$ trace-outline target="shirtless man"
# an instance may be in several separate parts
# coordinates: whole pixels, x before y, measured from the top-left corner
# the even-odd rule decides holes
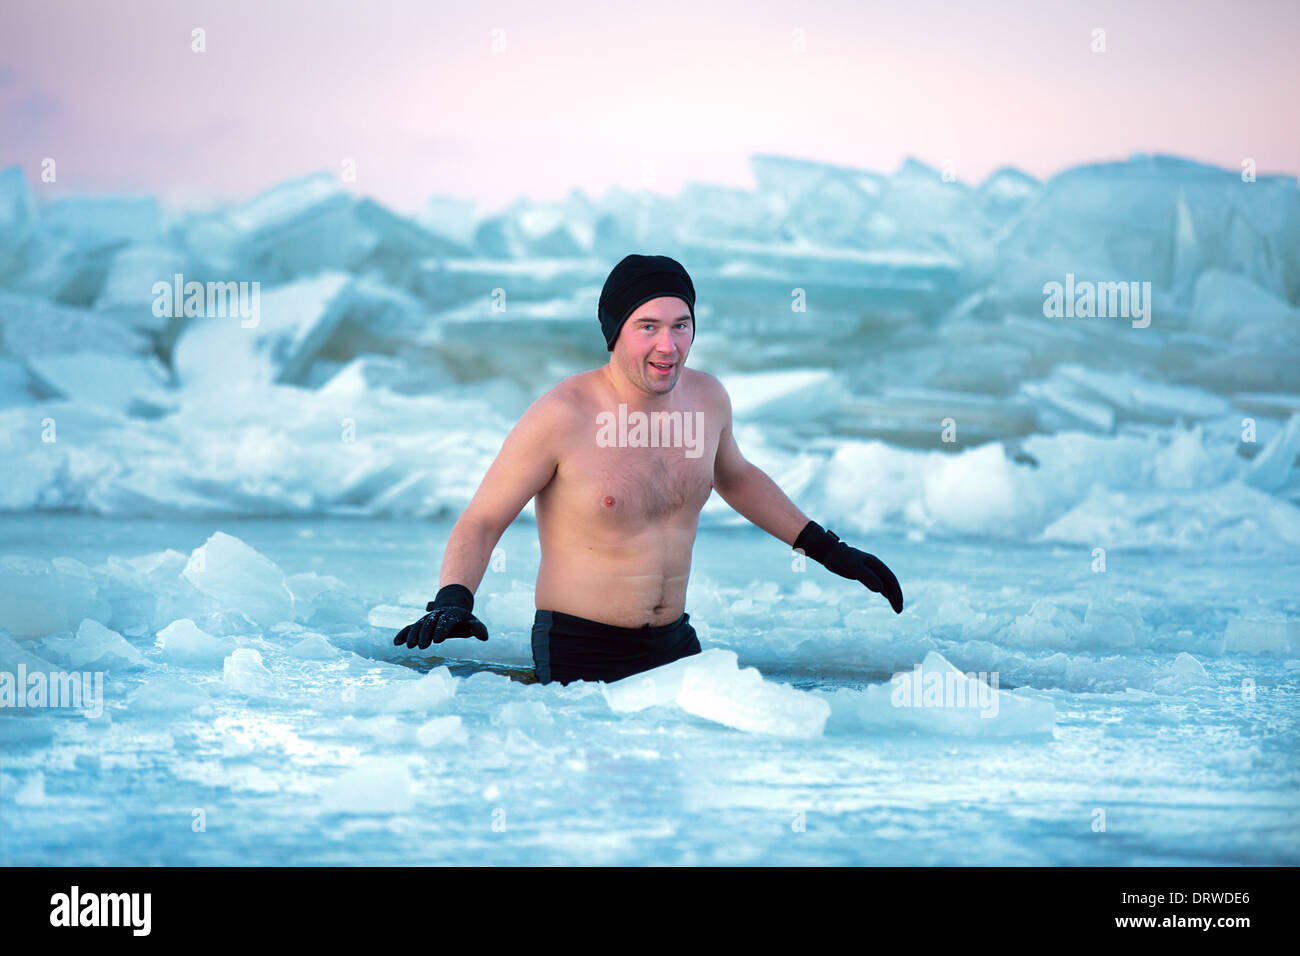
[[[902,612],[902,593],[896,578],[879,559],[850,547],[804,515],[763,471],[745,460],[734,441],[730,399],[716,377],[684,366],[695,333],[694,288],[685,270],[669,257],[630,255],[611,271],[600,297],[600,321],[611,355],[607,366],[568,377],[534,402],[513,428],[466,509],[452,529],[443,558],[439,592],[423,618],[399,632],[393,643],[422,649],[451,637],[488,638],[485,626],[472,614],[473,600],[498,539],[533,497],[541,549],[532,648],[538,681],[617,680],[702,650],[684,608],[698,515],[713,490],[749,521],[839,574],[884,595],[896,612]],[[651,426],[639,434],[631,426],[639,420]]]

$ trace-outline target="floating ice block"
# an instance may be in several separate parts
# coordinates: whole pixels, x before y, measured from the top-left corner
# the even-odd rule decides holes
[[[794,738],[819,737],[830,712],[830,706],[815,696],[777,683],[765,681],[755,668],[738,669],[736,652],[717,649],[711,649],[640,674],[602,685],[602,691],[612,710],[620,712],[635,711],[658,705],[673,704],[692,714],[747,732]]]
[[[263,663],[260,652],[254,648],[242,647],[236,649],[223,663],[223,683],[227,689],[233,692],[253,696],[265,696],[273,693],[272,676]]]
[[[284,582],[284,576],[278,566],[239,539],[223,532],[216,532],[202,546],[193,552],[182,575],[205,595],[217,601],[223,608],[238,612],[255,625],[266,627],[279,622],[292,620],[293,599]]]
[[[328,812],[355,814],[379,814],[408,811],[414,806],[414,781],[405,762],[396,758],[375,757],[364,759],[355,767],[345,772],[330,782],[321,792],[321,807]]]
[[[74,637],[47,637],[42,643],[42,649],[49,652],[52,658],[73,669],[98,666],[111,668],[116,666],[135,667],[143,665],[145,660],[141,652],[123,638],[121,634],[90,618],[82,621]]]
[[[173,622],[157,633],[157,643],[161,650],[161,658],[168,663],[192,667],[218,666],[235,648],[234,642],[228,639],[215,637],[203,631],[190,619],[184,618]]]

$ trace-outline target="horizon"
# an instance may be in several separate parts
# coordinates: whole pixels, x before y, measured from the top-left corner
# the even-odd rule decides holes
[[[669,201],[676,201],[689,186],[719,186],[757,193],[757,185],[737,186],[700,180],[688,180],[672,193],[615,183],[608,184],[600,192],[588,192],[583,186],[575,184],[558,197],[514,196],[489,206],[469,196],[458,196],[443,192],[431,193],[407,208],[391,205],[383,198],[335,180],[339,189],[354,199],[369,199],[406,217],[418,216],[433,199],[475,202],[474,214],[479,219],[497,215],[516,205],[561,203],[576,193],[598,205],[606,201],[610,193],[620,189],[631,195],[653,193]],[[186,213],[237,207],[286,184],[323,175],[336,176],[331,170],[319,168],[292,175],[253,189],[248,194],[235,197],[172,199],[147,190],[62,191],[57,195],[42,195],[41,183],[17,162],[0,166],[0,173],[16,167],[24,174],[33,200],[38,207],[65,200],[104,198],[154,198],[164,210]],[[1066,166],[1045,178],[1030,177],[1042,185],[1062,174],[1089,167],[1127,164],[1143,158],[1168,159],[1192,163],[1235,176],[1241,171],[1169,153],[1133,153],[1123,158],[1089,161]],[[957,177],[957,184],[976,191],[1000,173],[1011,172],[1029,175],[1025,170],[1007,164],[993,169],[981,180],[972,183]],[[891,178],[897,175],[909,161],[924,162],[909,155],[893,170],[854,168],[858,172]],[[1300,174],[1259,171],[1256,180],[1291,179],[1300,187]],[[817,165],[844,167],[839,163],[827,163],[798,156],[779,156],[785,159]]]

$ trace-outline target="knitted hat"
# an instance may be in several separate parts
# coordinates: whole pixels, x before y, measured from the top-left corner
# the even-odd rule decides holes
[[[688,304],[692,320],[692,342],[694,335],[694,314],[695,292],[691,279],[685,269],[674,259],[662,255],[648,256],[632,254],[627,256],[614,267],[604,284],[599,301],[598,314],[601,327],[607,343],[607,349],[611,351],[624,323],[636,308],[655,297],[669,296],[681,298]]]

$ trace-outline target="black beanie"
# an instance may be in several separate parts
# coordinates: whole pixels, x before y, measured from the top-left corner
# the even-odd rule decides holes
[[[614,267],[604,284],[599,300],[598,315],[603,334],[607,342],[607,350],[611,351],[624,323],[634,310],[649,300],[663,296],[679,297],[688,304],[692,320],[692,342],[694,337],[695,316],[694,312],[695,292],[691,279],[684,268],[672,258],[660,255],[650,256],[634,254],[627,256]]]

